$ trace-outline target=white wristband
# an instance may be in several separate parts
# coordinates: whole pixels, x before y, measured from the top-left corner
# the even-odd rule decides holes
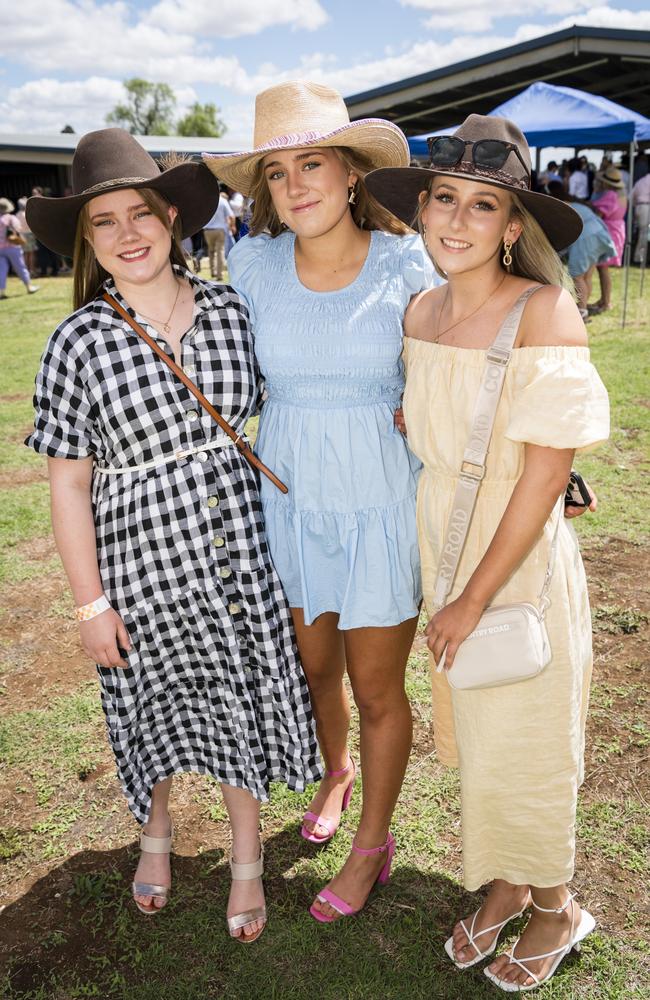
[[[79,622],[87,621],[91,620],[110,608],[109,601],[103,593],[98,599],[83,606],[76,608],[75,613],[76,617]]]

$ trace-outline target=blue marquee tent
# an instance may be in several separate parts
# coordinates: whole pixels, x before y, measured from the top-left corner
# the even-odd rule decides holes
[[[535,147],[564,146],[583,148],[611,145],[626,146],[638,139],[650,139],[650,119],[605,98],[568,87],[551,85],[544,82],[536,82],[518,95],[493,109],[490,114],[508,118],[516,122],[525,134],[530,145]],[[409,147],[413,155],[423,156],[427,155],[426,136],[409,138]]]

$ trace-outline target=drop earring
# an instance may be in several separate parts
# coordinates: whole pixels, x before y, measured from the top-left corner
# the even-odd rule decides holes
[[[422,227],[422,238],[425,246],[428,250],[427,235],[427,228],[425,224],[423,222]]]
[[[350,205],[354,205],[356,198],[356,192],[354,184],[353,186],[349,188],[349,196],[348,201]]]
[[[512,260],[511,251],[514,244],[509,240],[504,240],[504,251],[502,259],[503,266],[507,268],[512,265]]]

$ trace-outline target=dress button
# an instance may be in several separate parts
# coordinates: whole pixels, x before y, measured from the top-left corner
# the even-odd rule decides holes
[[[207,500],[207,506],[212,509],[219,505],[219,501],[218,497],[214,496],[210,496]]]
[[[235,615],[241,612],[241,606],[237,603],[234,602],[229,604],[228,608],[230,615]]]
[[[223,579],[227,579],[232,576],[232,571],[229,567],[224,567],[219,570],[219,576]]]
[[[213,539],[213,545],[218,548],[222,548],[225,544],[225,540],[223,537],[219,536],[215,536]]]
[[[194,377],[196,374],[196,365],[190,364],[183,368],[184,373],[189,377]]]
[[[199,451],[195,456],[198,461],[202,463],[206,463],[209,457],[206,451]]]
[[[199,417],[198,410],[192,409],[186,412],[186,416],[189,421],[192,422],[196,421]]]

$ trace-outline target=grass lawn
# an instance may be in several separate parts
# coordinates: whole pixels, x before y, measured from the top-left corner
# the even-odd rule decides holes
[[[479,905],[460,885],[458,776],[436,762],[431,738],[428,669],[421,641],[415,640],[407,681],[415,719],[414,749],[394,823],[398,846],[393,878],[387,887],[375,893],[362,916],[330,927],[319,926],[306,912],[312,896],[341,866],[359,819],[359,790],[333,843],[319,850],[298,837],[298,821],[311,796],[294,796],[277,787],[263,812],[269,925],[259,941],[248,948],[228,941],[224,920],[228,886],[228,829],[218,787],[211,780],[188,774],[175,783],[172,805],[176,829],[173,894],[164,914],[150,919],[138,914],[129,897],[129,883],[136,865],[136,831],[115,780],[92,666],[80,654],[69,596],[49,533],[48,495],[43,462],[21,444],[31,425],[32,382],[46,337],[69,309],[70,280],[43,279],[41,292],[27,299],[19,282],[10,279],[8,300],[0,304],[2,434],[0,438],[0,779],[0,878],[5,906],[0,916],[0,996],[12,1000],[69,1000],[92,997],[132,1000],[471,1000],[498,996],[478,968],[460,974],[447,961],[441,948],[455,920]],[[577,892],[598,920],[598,929],[538,995],[541,1000],[639,1000],[648,997],[648,865],[647,762],[650,755],[647,678],[650,559],[650,514],[643,485],[650,457],[650,339],[648,335],[650,280],[644,301],[638,296],[639,272],[632,271],[627,330],[620,331],[620,274],[614,274],[614,312],[594,318],[589,327],[593,357],[612,397],[612,441],[576,462],[599,495],[599,511],[579,521],[592,597],[596,655],[585,781],[578,818]]]

